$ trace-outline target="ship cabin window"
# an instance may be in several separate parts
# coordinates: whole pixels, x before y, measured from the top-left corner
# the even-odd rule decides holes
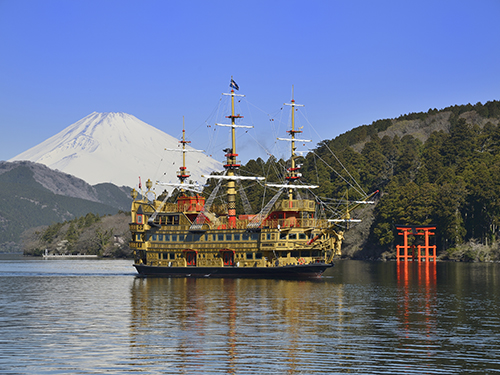
[[[164,241],[170,241],[170,235],[166,234],[164,236]]]
[[[257,252],[256,254],[255,252],[255,259],[262,259],[262,254],[261,252]]]
[[[299,233],[299,239],[306,239],[306,234],[304,233]]]
[[[280,235],[280,240],[285,240],[287,237],[287,233],[283,232],[281,232]]]
[[[292,240],[296,240],[297,238],[297,233],[290,233],[289,235],[289,239]]]
[[[191,242],[193,241],[193,237],[192,234],[189,234],[185,236],[185,241]]]
[[[242,236],[242,240],[244,241],[248,241],[250,236],[249,235],[248,233],[243,233]]]
[[[306,250],[302,250],[300,253],[301,257],[309,257],[311,256],[310,251]]]
[[[143,216],[142,214],[138,214],[136,217],[136,220],[137,224],[142,224],[143,222]]]
[[[253,241],[257,241],[258,239],[258,235],[259,237],[258,233],[252,233],[251,236],[251,240]]]
[[[232,235],[230,234],[226,234],[226,241],[232,241]]]
[[[240,234],[234,234],[234,241],[240,241]]]
[[[141,234],[136,234],[136,241],[141,241]]]
[[[270,233],[266,233],[268,234],[263,234],[262,237],[264,239],[270,241],[275,239],[275,235]]]
[[[318,257],[320,256],[320,252],[317,250],[315,250],[311,252],[311,256],[314,257]]]
[[[152,241],[157,241],[157,235],[155,234],[153,235],[152,236]]]
[[[172,235],[171,237],[171,241],[177,241],[177,235]]]
[[[246,259],[248,260],[252,260],[253,258],[253,253],[246,253]]]
[[[159,234],[158,237],[158,241],[161,241],[162,243],[163,239],[163,234]]]
[[[181,235],[179,235],[178,238],[179,241],[185,241],[186,237],[187,236]]]
[[[292,251],[291,253],[291,257],[295,257],[296,258],[300,257],[300,251]]]
[[[171,215],[166,217],[166,222],[164,222],[168,225],[179,225],[179,215]]]
[[[222,234],[218,234],[218,241],[224,241],[224,235]]]

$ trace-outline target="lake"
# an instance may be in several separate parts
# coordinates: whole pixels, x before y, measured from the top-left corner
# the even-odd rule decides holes
[[[389,262],[340,261],[320,279],[308,281],[251,279],[138,278],[130,260],[50,260],[3,256],[0,260],[0,374],[261,374],[265,373],[280,374],[435,374],[500,373],[500,265],[462,263],[400,264]]]

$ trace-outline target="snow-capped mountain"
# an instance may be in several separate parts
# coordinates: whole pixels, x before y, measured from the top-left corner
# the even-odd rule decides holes
[[[41,143],[9,160],[27,160],[43,164],[50,168],[62,171],[80,178],[92,185],[105,182],[109,182],[119,186],[137,187],[140,175],[143,183],[149,178],[153,181],[177,182],[177,172],[182,164],[182,152],[170,151],[164,149],[182,149],[179,140],[140,120],[133,116],[125,113],[100,113],[94,112]],[[221,163],[199,152],[186,152],[186,167],[191,173],[190,181],[205,182],[201,175],[222,170]],[[187,145],[187,150],[195,150]]]

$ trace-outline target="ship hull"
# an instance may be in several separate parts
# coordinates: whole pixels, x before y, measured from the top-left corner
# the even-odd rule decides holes
[[[333,266],[333,264],[315,263],[316,264],[299,265],[276,267],[189,267],[173,267],[149,266],[142,264],[134,264],[135,267],[140,276],[159,277],[200,277],[223,278],[266,278],[293,279],[316,278],[320,277],[325,270]]]

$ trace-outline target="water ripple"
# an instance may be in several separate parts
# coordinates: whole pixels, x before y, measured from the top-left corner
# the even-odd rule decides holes
[[[401,273],[395,265],[359,262],[340,262],[332,276],[315,282],[304,281],[199,279],[144,279],[135,277],[130,271],[130,261],[110,261],[48,262],[38,261],[24,265],[14,262],[0,262],[0,374],[91,374],[114,373],[169,374],[251,374],[274,373],[299,374],[352,373],[361,374],[451,374],[500,372],[500,301],[494,271],[483,272],[474,265],[439,265],[438,271],[416,268]],[[468,283],[456,283],[458,274]]]

